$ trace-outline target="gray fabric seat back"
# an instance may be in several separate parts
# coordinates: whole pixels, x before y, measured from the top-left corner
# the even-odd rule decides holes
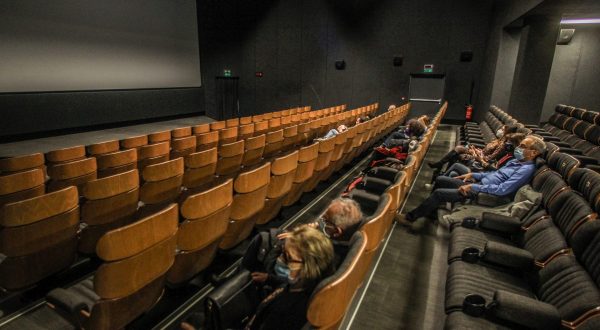
[[[572,110],[570,114],[573,117],[579,119],[583,119],[583,115],[585,114],[586,110],[584,109],[578,108],[576,108]]]
[[[569,176],[572,170],[579,165],[579,161],[572,156],[561,152],[554,152],[550,157],[548,161],[548,166],[552,169],[560,174],[566,180]]]
[[[598,112],[592,111],[587,111],[582,115],[582,119],[590,123],[595,124],[597,125],[598,123],[599,118],[598,117]]]
[[[580,138],[583,139],[585,139],[585,135],[588,129],[590,129],[593,125],[585,121],[581,121],[577,124],[578,125],[574,127],[573,132],[575,134]]]
[[[594,212],[584,198],[576,192],[569,190],[557,195],[556,200],[548,208],[548,212],[557,226],[561,231],[567,240],[568,243],[571,244],[573,235],[584,222],[593,219]]]
[[[567,184],[560,174],[551,170],[546,170],[536,175],[532,181],[531,185],[534,190],[542,194],[542,204],[547,207],[554,199],[557,194],[565,190],[568,186]]]
[[[584,168],[579,168],[574,171],[572,175],[569,179],[569,185],[575,189],[582,194],[584,198],[588,201],[597,213],[600,208],[600,173],[594,171],[590,169]]]

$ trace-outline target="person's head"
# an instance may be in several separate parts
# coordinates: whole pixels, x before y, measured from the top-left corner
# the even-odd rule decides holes
[[[495,133],[498,138],[503,138],[501,137],[508,135],[506,134],[511,134],[516,133],[519,127],[515,125],[505,125]]]
[[[533,136],[526,136],[521,142],[514,150],[514,156],[516,160],[523,161],[529,161],[533,160],[537,157],[544,154],[546,148],[545,144],[543,140],[537,137]]]
[[[416,119],[425,125],[425,126],[429,126],[430,122],[430,120],[429,116],[425,115],[423,115],[419,117]]]
[[[286,269],[283,273],[287,275],[289,283],[294,285],[303,286],[308,283],[313,283],[321,279],[326,272],[331,269],[334,253],[332,242],[320,231],[309,226],[303,225],[297,227],[291,231],[285,241],[281,256],[277,261],[283,264],[289,269],[289,273]]]
[[[347,126],[342,124],[343,125],[341,125],[337,127],[337,131],[340,133],[344,132],[348,129]]]
[[[337,198],[330,203],[330,204],[319,220],[320,224],[319,225],[324,234],[333,239],[340,240],[348,240],[359,227],[363,216],[359,204],[355,201],[349,198]]]
[[[388,108],[389,109],[386,111],[390,111],[396,108],[397,107],[393,104],[391,104]]]
[[[506,151],[512,153],[517,146],[519,146],[519,145],[526,136],[525,134],[521,133],[511,133],[504,136],[504,145],[506,149]]]
[[[370,119],[368,115],[364,115],[366,116],[361,116],[357,117],[356,121],[356,125],[357,124],[363,123],[369,120]]]
[[[421,122],[416,119],[410,119],[407,123],[406,125],[407,129],[407,134],[411,136],[414,136],[419,137],[425,132],[426,126]]]

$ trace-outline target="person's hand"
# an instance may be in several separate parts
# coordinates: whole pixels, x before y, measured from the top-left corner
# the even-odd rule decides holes
[[[459,193],[460,193],[464,196],[467,196],[471,190],[472,189],[471,184],[467,184],[467,185],[460,186],[458,189]]]
[[[288,232],[285,232],[281,233],[277,235],[277,239],[282,240],[283,240],[289,237],[290,235],[290,233]]]
[[[473,175],[471,172],[469,173],[455,177],[456,179],[460,179],[464,181],[465,182],[472,179],[472,175]]]
[[[251,275],[253,281],[259,283],[264,283],[268,278],[268,274],[263,272],[252,272]]]

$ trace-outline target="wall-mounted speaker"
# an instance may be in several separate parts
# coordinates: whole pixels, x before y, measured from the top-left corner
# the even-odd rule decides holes
[[[575,29],[561,29],[557,40],[557,44],[560,45],[568,45],[572,39],[574,35]]]
[[[471,62],[473,58],[473,51],[462,51],[460,54],[460,61],[463,62]]]
[[[402,66],[403,62],[403,56],[396,56],[394,57],[393,58],[393,66],[399,67],[397,66]]]
[[[344,70],[346,66],[346,62],[343,60],[339,60],[341,61],[335,61],[335,68],[338,70]]]

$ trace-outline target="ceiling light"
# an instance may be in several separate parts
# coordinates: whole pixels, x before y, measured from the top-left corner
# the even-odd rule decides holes
[[[560,23],[563,24],[600,24],[600,18],[587,18],[583,19],[562,19]]]

